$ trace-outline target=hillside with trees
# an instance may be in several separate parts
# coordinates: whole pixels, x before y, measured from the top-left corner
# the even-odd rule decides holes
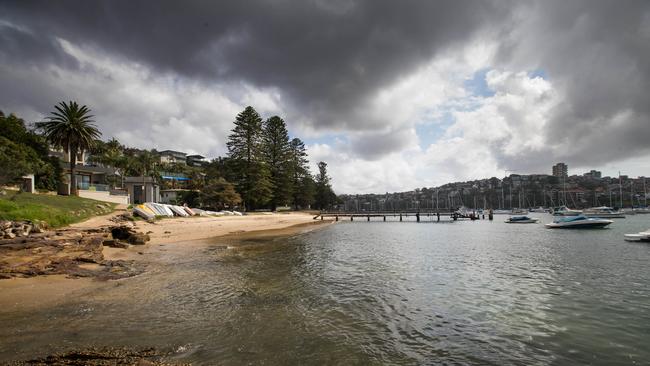
[[[311,208],[328,209],[337,199],[332,190],[325,162],[319,162],[319,172],[314,176],[310,171],[307,151],[302,139],[290,136],[285,120],[278,116],[272,116],[264,120],[253,107],[249,106],[235,117],[232,130],[226,142],[227,155],[218,157],[200,166],[162,162],[158,149],[141,149],[125,146],[114,138],[107,141],[100,140],[101,132],[95,124],[89,108],[71,101],[59,103],[46,121],[36,123],[34,129],[28,129],[24,121],[13,114],[6,116],[0,112],[0,164],[3,168],[0,174],[0,185],[18,183],[23,175],[35,173],[37,189],[55,191],[63,178],[62,161],[51,154],[51,150],[58,150],[87,153],[91,164],[112,169],[113,173],[107,176],[106,180],[111,189],[124,187],[124,177],[142,177],[143,181],[151,177],[163,189],[181,188],[178,199],[179,203],[217,209],[239,207],[246,210],[307,209]],[[68,163],[72,172],[77,168],[76,154],[72,153],[73,159]],[[183,183],[164,178],[165,175],[183,177]]]

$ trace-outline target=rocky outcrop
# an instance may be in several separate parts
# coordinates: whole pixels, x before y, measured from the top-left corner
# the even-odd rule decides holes
[[[40,221],[10,221],[4,220],[0,222],[0,238],[5,239],[12,239],[18,237],[26,237],[33,233],[40,233],[44,232],[47,228],[47,223]]]
[[[114,279],[132,276],[143,271],[132,261],[110,261],[105,259],[102,252],[103,246],[107,246],[126,249],[132,245],[143,245],[150,239],[148,235],[134,230],[131,226],[122,225],[113,227],[106,227],[94,229],[62,229],[54,231],[43,231],[43,226],[30,224],[29,228],[10,222],[1,222],[0,228],[6,227],[4,236],[0,241],[0,278],[21,277],[28,277],[40,275],[65,274],[71,277],[95,277],[101,279]],[[10,228],[12,236],[6,233]]]

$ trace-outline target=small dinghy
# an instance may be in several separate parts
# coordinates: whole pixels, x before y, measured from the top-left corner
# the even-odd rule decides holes
[[[523,215],[525,216],[513,216],[504,221],[506,223],[512,223],[523,224],[532,223],[536,223],[540,220],[538,218],[534,218],[527,216]]]
[[[155,218],[155,214],[150,209],[143,205],[137,205],[133,207],[133,213],[147,220],[154,220]]]
[[[625,234],[624,237],[626,241],[641,242],[650,242],[650,229],[648,229],[648,230],[634,234]]]
[[[172,210],[175,215],[183,217],[189,216],[182,207],[174,205],[169,205],[170,209]]]
[[[572,229],[595,228],[602,228],[607,226],[613,222],[612,220],[597,218],[589,218],[582,215],[578,215],[580,216],[567,217],[556,220],[554,222],[544,225],[548,228],[563,228]]]

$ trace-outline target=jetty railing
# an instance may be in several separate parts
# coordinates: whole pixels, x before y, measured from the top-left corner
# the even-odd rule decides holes
[[[322,211],[314,217],[315,220],[320,218],[322,221],[326,218],[333,218],[337,221],[349,218],[349,221],[362,220],[371,221],[371,218],[380,218],[384,221],[387,221],[387,217],[399,218],[400,223],[409,217],[415,217],[415,221],[419,222],[424,218],[435,218],[435,221],[441,221],[441,217],[448,217],[452,220],[464,219],[477,220],[486,217],[485,213],[480,213],[476,211],[468,212],[463,212],[447,210],[441,210],[437,211],[429,210],[410,211],[356,211],[352,212],[340,211]],[[492,220],[492,215],[488,213],[488,218]]]

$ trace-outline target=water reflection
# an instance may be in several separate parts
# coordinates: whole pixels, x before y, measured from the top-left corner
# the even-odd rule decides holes
[[[626,364],[650,360],[650,304],[649,275],[650,246],[621,242],[621,232],[642,230],[645,218],[637,217],[619,221],[609,230],[580,232],[545,230],[539,225],[516,226],[484,221],[449,224],[419,223],[341,223],[322,230],[290,238],[251,237],[233,250],[234,239],[218,239],[216,244],[168,251],[140,277],[116,282],[107,289],[102,287],[55,308],[32,313],[1,313],[0,325],[5,331],[0,340],[0,359],[7,360],[89,345],[133,345],[152,346],[177,350],[177,359],[198,364],[285,363],[405,364],[440,363],[479,364]]]

